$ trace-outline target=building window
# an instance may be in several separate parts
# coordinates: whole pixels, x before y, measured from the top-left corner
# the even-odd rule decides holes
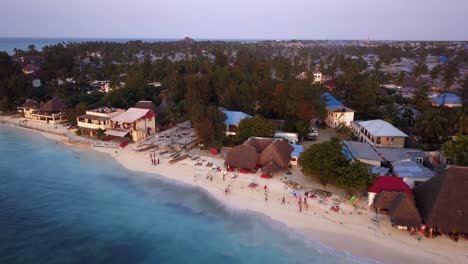
[[[381,144],[381,137],[377,137],[376,144]]]

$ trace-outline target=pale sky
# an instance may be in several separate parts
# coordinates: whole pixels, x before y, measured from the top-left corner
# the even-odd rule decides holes
[[[468,40],[468,0],[285,0],[1,0],[0,37],[52,37],[65,38],[72,37],[95,38],[181,38],[185,36],[196,38],[235,39],[360,39],[383,40]]]

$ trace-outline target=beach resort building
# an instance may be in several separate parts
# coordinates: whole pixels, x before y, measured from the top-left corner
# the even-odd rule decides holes
[[[55,97],[46,103],[36,112],[31,114],[31,119],[34,121],[54,124],[58,124],[63,123],[68,121],[68,117],[67,114],[68,108],[64,102],[60,98]]]
[[[34,100],[28,99],[26,99],[25,103],[24,103],[20,106],[17,107],[18,114],[19,114],[23,117],[31,119],[33,114],[35,114],[40,108],[40,104]]]
[[[291,159],[291,155],[294,149],[288,142],[279,139],[269,138],[252,137],[242,144],[235,147],[229,152],[225,161],[225,165],[229,168],[235,168],[241,170],[252,171],[260,168],[263,172],[271,175],[285,170],[289,167]]]
[[[343,125],[349,127],[351,126],[351,123],[354,119],[354,115],[355,111],[347,107],[331,95],[328,93],[324,93],[322,98],[325,98],[325,102],[327,113],[326,119],[325,120],[328,126],[332,128],[336,128]]]
[[[360,121],[354,121],[350,124],[354,135],[358,137],[361,142],[367,143],[375,147],[404,147],[405,142],[405,138],[408,137],[407,135],[389,123],[383,120],[377,119],[378,120]]]
[[[126,110],[113,108],[103,107],[91,110],[87,110],[85,114],[77,117],[77,123],[78,129],[82,134],[91,136],[92,137],[97,137],[100,132],[99,131],[103,132],[108,129],[112,127],[112,123],[111,119],[116,116],[123,113]]]
[[[245,113],[238,111],[232,111],[221,109],[223,112],[227,117],[227,118],[224,123],[225,123],[226,127],[226,135],[229,136],[233,136],[237,134],[237,128],[241,120],[247,118],[251,117],[251,116]]]
[[[461,233],[468,234],[468,167],[451,166],[441,176],[437,176],[414,188],[414,193],[417,206],[425,223],[430,230],[432,236],[432,229],[438,229],[438,231],[446,233]]]
[[[129,137],[134,141],[138,141],[147,138],[150,134],[155,132],[156,128],[156,124],[155,119],[156,115],[154,111],[149,109],[137,108],[129,108],[128,110],[112,118],[111,117],[112,127],[107,129],[104,134],[110,136],[121,138]]]

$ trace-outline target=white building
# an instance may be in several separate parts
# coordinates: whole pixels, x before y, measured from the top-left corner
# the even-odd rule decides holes
[[[110,128],[112,128],[112,124],[111,119],[116,116],[125,112],[125,110],[112,108],[102,107],[104,108],[99,108],[87,111],[84,115],[77,116],[77,122],[78,130],[80,130],[82,134],[88,135],[94,137],[98,135],[98,131],[100,130],[104,131]]]
[[[327,111],[327,115],[326,120],[327,125],[332,128],[336,128],[342,125],[349,127],[351,126],[351,123],[354,119],[354,115],[355,111],[354,110],[344,106],[334,105],[336,106],[328,106],[326,107]]]
[[[350,124],[354,135],[358,137],[360,142],[365,142],[375,147],[404,147],[405,139],[407,135],[389,123],[383,120],[377,119],[378,120],[360,121],[354,121]]]

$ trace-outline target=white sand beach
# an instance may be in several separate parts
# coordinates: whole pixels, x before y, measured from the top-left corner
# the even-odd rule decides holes
[[[431,240],[423,237],[420,241],[406,231],[393,228],[387,216],[379,216],[380,222],[372,221],[376,214],[367,209],[356,209],[352,206],[344,203],[340,204],[341,212],[335,213],[328,208],[333,204],[332,199],[328,199],[328,204],[322,204],[316,199],[308,199],[309,208],[300,212],[297,202],[294,197],[290,195],[291,189],[285,189],[284,183],[279,179],[283,176],[276,176],[271,179],[263,179],[257,175],[228,172],[224,181],[222,173],[204,165],[209,162],[216,166],[223,168],[224,160],[215,157],[201,156],[199,160],[186,159],[174,164],[169,164],[169,159],[163,155],[155,156],[160,160],[160,165],[152,165],[149,152],[135,152],[133,144],[123,149],[93,147],[94,150],[110,155],[124,167],[131,170],[153,174],[156,178],[161,176],[204,189],[216,198],[233,208],[261,213],[284,224],[309,238],[317,240],[330,247],[349,252],[353,255],[373,259],[385,263],[468,263],[468,241],[461,240],[457,243],[450,240],[446,237],[439,237]],[[58,134],[40,133],[55,140],[63,140]],[[258,184],[255,188],[248,187],[253,177]],[[268,190],[268,200],[265,202],[264,185]],[[0,121],[10,122],[12,121],[1,116]],[[225,195],[225,190],[229,186],[232,192]],[[320,184],[309,187],[324,188]],[[196,166],[196,162],[203,162],[202,166]],[[206,177],[210,174],[214,176],[212,180]],[[237,178],[231,179],[233,174],[237,174]],[[287,203],[282,204],[283,195]],[[300,173],[296,168],[294,173]]]

